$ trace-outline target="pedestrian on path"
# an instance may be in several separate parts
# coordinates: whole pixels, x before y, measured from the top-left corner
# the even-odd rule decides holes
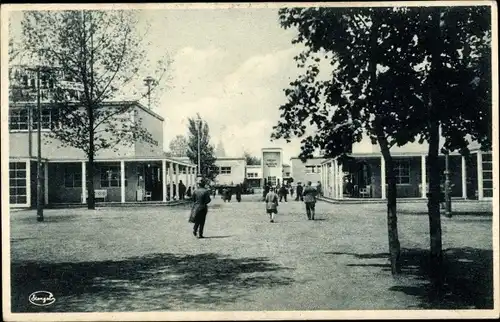
[[[188,222],[194,223],[193,232],[194,237],[198,234],[198,238],[203,238],[204,227],[208,210],[208,205],[211,201],[210,195],[210,191],[205,188],[205,182],[201,181],[199,184],[199,188],[194,191],[192,198],[193,204],[190,217]]]
[[[283,202],[282,201],[284,197],[284,201],[287,202],[287,197],[288,191],[286,187],[286,186],[282,185],[284,186],[281,186],[278,193],[279,193],[279,202]]]
[[[274,192],[275,188],[271,187],[265,198],[267,215],[268,214],[269,214],[271,223],[274,223],[274,219],[276,214],[277,214],[278,200],[278,195]]]
[[[236,200],[239,202],[241,202],[241,200],[242,188],[240,184],[239,183],[236,187],[235,192],[236,196]]]
[[[296,192],[296,196],[295,201],[303,201],[303,187],[300,182],[297,183]]]
[[[313,188],[310,181],[308,181],[307,185],[304,190],[303,193],[303,199],[306,207],[306,211],[308,219],[309,220],[314,220],[315,214],[315,205],[316,201],[317,189]]]

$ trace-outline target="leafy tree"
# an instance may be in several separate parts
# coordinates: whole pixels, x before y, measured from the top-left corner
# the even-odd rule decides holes
[[[177,135],[170,143],[169,146],[171,153],[172,156],[177,157],[185,157],[187,156],[188,146],[188,142],[185,136],[181,135]]]
[[[202,120],[199,114],[195,117],[188,119],[188,128],[189,132],[188,139],[188,146],[187,155],[194,164],[198,165],[198,143],[200,148],[200,169],[198,170],[201,175],[203,180],[210,181],[214,181],[218,173],[218,168],[215,164],[216,159],[214,146],[210,144],[209,126],[206,121]]]
[[[365,134],[375,143],[379,144],[386,165],[388,188],[387,192],[389,247],[393,275],[400,271],[399,257],[400,249],[397,231],[396,198],[396,188],[392,157],[390,153],[391,147],[408,143],[416,140],[429,142],[430,194],[429,207],[432,258],[439,258],[441,253],[439,211],[439,165],[437,158],[440,125],[445,139],[445,147],[450,150],[460,148],[465,151],[468,142],[465,138],[466,134],[472,134],[473,139],[481,141],[488,133],[480,129],[487,121],[471,114],[470,105],[463,104],[463,95],[456,99],[457,92],[463,89],[469,103],[479,99],[478,91],[471,90],[470,81],[478,70],[457,57],[456,51],[468,43],[466,35],[472,27],[464,28],[463,35],[455,36],[450,30],[457,29],[481,16],[484,12],[472,14],[477,8],[447,8],[450,20],[447,25],[450,31],[444,38],[436,27],[436,16],[440,16],[440,8],[286,8],[279,11],[281,24],[283,28],[297,27],[298,35],[292,42],[305,45],[304,51],[295,58],[298,66],[304,72],[285,91],[289,102],[280,107],[282,114],[272,138],[284,138],[289,141],[292,136],[304,137],[309,124],[315,131],[313,135],[307,135],[302,141],[301,158],[306,159],[317,149],[325,149],[327,156],[345,158],[354,142],[359,142]],[[443,49],[444,39],[455,44],[448,49],[449,56],[438,63],[434,62],[431,66],[453,66],[447,68],[448,74],[442,69],[429,68],[428,59],[435,59]],[[319,69],[322,62],[328,62],[333,70],[327,75]],[[461,80],[458,88],[453,88],[456,75],[449,74],[461,69]],[[459,130],[456,125],[465,123],[469,125]],[[430,95],[439,95],[439,104]],[[463,21],[463,11],[470,15]],[[484,39],[481,32],[477,32],[479,39]],[[455,104],[446,103],[447,98]],[[481,108],[487,110],[489,106],[485,105]],[[433,263],[439,265],[439,259]]]
[[[87,10],[83,11],[25,11],[22,22],[23,32],[22,51],[30,53],[31,61],[49,67],[54,71],[51,75],[55,84],[54,104],[59,112],[57,124],[49,134],[64,146],[71,146],[83,150],[88,158],[88,209],[95,209],[95,193],[94,189],[95,157],[97,151],[107,149],[118,150],[119,145],[129,145],[138,140],[150,141],[151,136],[133,110],[136,101],[144,97],[138,90],[137,82],[142,82],[143,76],[149,74],[152,64],[147,60],[142,42],[143,37],[138,33],[136,15],[134,10],[106,10],[98,11]],[[165,73],[168,60],[159,60],[157,64],[156,76],[157,86]],[[69,97],[68,82],[78,89]],[[121,99],[121,104],[110,104],[109,101]],[[124,101],[126,97],[135,99]]]
[[[255,156],[253,156],[249,153],[248,152],[244,152],[244,157],[246,161],[247,165],[261,165],[261,159]]]

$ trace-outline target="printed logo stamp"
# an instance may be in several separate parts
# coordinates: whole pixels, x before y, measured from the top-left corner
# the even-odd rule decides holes
[[[52,304],[56,301],[52,293],[47,291],[37,291],[30,294],[29,298],[29,302],[37,306],[47,306]]]

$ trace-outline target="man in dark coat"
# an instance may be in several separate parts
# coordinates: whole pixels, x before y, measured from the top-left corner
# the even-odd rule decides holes
[[[303,192],[304,198],[303,200],[305,204],[306,208],[306,212],[308,220],[314,220],[315,218],[315,211],[316,197],[318,193],[317,189],[313,188],[311,182],[309,181]]]
[[[279,202],[283,202],[282,201],[284,197],[284,201],[287,202],[287,196],[288,192],[287,187],[283,185],[283,186],[280,187],[279,192]]]
[[[194,223],[193,232],[194,237],[198,234],[198,238],[203,238],[204,227],[207,213],[208,211],[208,205],[211,201],[210,195],[210,191],[205,188],[205,184],[202,180],[199,185],[199,188],[194,191],[192,196],[193,206],[191,211],[191,215],[189,221]]]
[[[242,202],[241,201],[242,188],[240,184],[238,184],[235,189],[236,198],[238,202]]]
[[[270,188],[269,184],[265,184],[264,186],[263,197],[263,201],[264,201],[266,197],[270,190]]]
[[[296,191],[296,197],[295,201],[303,201],[303,188],[300,182],[297,184]]]

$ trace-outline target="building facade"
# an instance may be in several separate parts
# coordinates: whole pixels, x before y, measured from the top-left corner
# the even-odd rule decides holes
[[[182,179],[187,188],[194,188],[196,179],[196,166],[188,162],[165,157],[163,150],[163,118],[135,101],[103,102],[104,107],[111,110],[116,109],[116,120],[139,124],[150,133],[146,140],[140,139],[126,142],[119,142],[111,148],[96,151],[93,182],[97,201],[124,203],[129,202],[157,201],[165,202],[179,195],[179,183]],[[82,149],[74,148],[48,135],[58,125],[59,109],[51,100],[51,92],[57,80],[47,80],[42,83],[46,92],[41,101],[41,150],[42,164],[40,164],[42,183],[43,200],[46,205],[86,203],[88,194],[89,168],[86,155]],[[36,157],[38,149],[37,141],[38,107],[33,101],[33,96],[22,94],[33,91],[32,87],[36,82],[32,81],[32,72],[23,75],[22,70],[16,69],[14,89],[9,106],[9,201],[11,207],[31,207],[37,204],[37,178],[38,166]],[[96,132],[107,133],[106,121],[96,128]],[[22,92],[22,86],[27,86],[26,91]],[[74,108],[79,109],[75,102]]]
[[[215,162],[215,164],[218,168],[219,172],[214,182],[218,185],[223,185],[234,186],[238,184],[243,184],[246,176],[246,159],[242,157],[218,157]]]
[[[267,185],[275,186],[283,184],[283,154],[281,148],[263,148],[262,151],[261,162],[263,182],[264,185],[269,184]]]
[[[290,160],[290,166],[291,174],[290,174],[293,179],[293,184],[295,185],[300,182],[303,185],[310,181],[314,186],[321,180],[322,162],[326,160],[323,158],[316,157],[309,159],[304,162],[298,157],[292,157]]]
[[[324,196],[333,199],[358,198],[370,198],[385,199],[387,195],[386,165],[377,145],[373,145],[366,140],[353,145],[353,147],[350,160],[342,162],[337,159],[323,159],[320,163],[321,168],[319,172]],[[470,157],[461,156],[457,153],[450,153],[448,157],[449,175],[451,186],[451,197],[457,198],[487,200],[493,198],[493,170],[492,153],[480,151],[478,145],[472,145]],[[396,178],[397,198],[427,198],[429,173],[427,165],[427,144],[411,143],[400,147],[394,147],[390,150],[394,160],[394,167]],[[439,158],[441,173],[440,181],[444,183],[445,155],[440,154]]]

